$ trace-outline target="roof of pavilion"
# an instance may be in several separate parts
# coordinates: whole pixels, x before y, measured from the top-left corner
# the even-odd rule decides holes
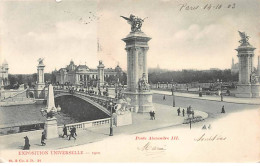
[[[90,70],[88,66],[84,65],[80,65],[78,66],[77,66],[75,70],[76,72],[79,71],[89,71]]]

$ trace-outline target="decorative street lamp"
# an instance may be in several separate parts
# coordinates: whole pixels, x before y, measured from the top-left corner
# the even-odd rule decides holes
[[[121,91],[120,86],[119,78],[117,78],[117,82],[115,84],[115,98],[117,99],[121,96],[119,96]]]
[[[100,88],[100,79],[98,79],[97,81],[98,87],[99,90]]]
[[[172,90],[173,102],[173,107],[175,107],[175,99],[174,90],[172,86],[171,92]]]
[[[113,125],[112,127],[113,123],[113,119],[112,114],[113,116],[112,111],[113,102],[111,98],[109,102],[110,110],[110,132],[109,136],[113,136]]]
[[[59,114],[60,110],[61,112],[61,108],[58,104],[58,107],[52,107],[52,108],[48,110],[48,107],[44,108],[43,107],[40,111],[42,116],[46,117],[47,119],[52,118],[56,115]]]
[[[87,82],[88,94],[89,94],[90,81]]]
[[[221,83],[220,92],[221,101],[223,101],[222,86],[222,80],[219,82]]]

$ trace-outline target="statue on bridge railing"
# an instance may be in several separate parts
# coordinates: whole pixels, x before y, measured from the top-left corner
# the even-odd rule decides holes
[[[131,99],[129,98],[121,98],[123,99],[119,99],[117,103],[114,107],[114,108],[116,112],[116,114],[121,115],[128,113],[130,113],[130,105]]]

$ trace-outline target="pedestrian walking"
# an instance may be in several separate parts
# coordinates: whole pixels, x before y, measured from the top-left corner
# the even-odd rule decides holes
[[[42,146],[45,146],[47,144],[44,142],[46,138],[45,132],[42,132],[41,141]]]
[[[23,150],[29,150],[30,148],[29,138],[26,136],[25,138],[24,136],[25,142],[25,144]]]
[[[74,125],[73,128],[72,128],[74,132],[74,135],[77,136],[76,129]]]
[[[187,112],[188,118],[190,115],[190,110],[188,106],[187,108]]]
[[[75,131],[73,127],[70,131],[69,141],[70,140],[72,136],[74,139],[75,140],[76,140],[75,136],[73,135],[75,135]]]
[[[181,112],[179,107],[177,110],[178,116],[180,116],[180,112]]]
[[[163,99],[164,100],[166,100],[166,96],[164,94]]]
[[[63,129],[63,133],[62,137],[64,138],[65,134],[67,138],[68,137],[67,130],[67,128],[65,124],[64,125]]]
[[[221,113],[225,113],[225,109],[223,104]]]
[[[151,111],[149,112],[150,116],[150,120],[152,120],[152,116],[153,112]]]
[[[192,117],[194,120],[194,111],[191,111]]]
[[[153,120],[155,120],[155,112],[153,110],[152,115]]]
[[[183,108],[182,112],[184,118],[185,115],[185,110]]]

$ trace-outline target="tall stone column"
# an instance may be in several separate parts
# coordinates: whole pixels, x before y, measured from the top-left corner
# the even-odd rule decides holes
[[[147,52],[149,48],[148,43],[148,42],[151,38],[141,31],[132,31],[127,37],[122,39],[126,44],[126,48],[125,49],[127,53],[127,89],[124,93],[125,97],[130,98],[131,100],[131,106],[134,108],[135,112],[141,113],[153,111],[154,109],[152,101],[152,94],[150,91],[148,83],[148,77],[147,56]]]
[[[131,61],[132,61],[130,56],[131,52],[130,54],[131,49],[129,48],[125,48],[125,49],[127,53],[127,91],[131,91],[131,86],[132,74],[131,76],[132,72],[130,72],[131,68]]]
[[[148,73],[147,60],[147,52],[149,48],[144,48],[144,49],[143,53],[144,51],[143,58],[144,64],[143,69],[143,73],[145,73],[147,82],[148,80]]]
[[[43,84],[44,83],[45,85],[44,78],[44,69],[45,65],[43,64],[39,64],[37,67],[37,83],[39,84]]]
[[[39,63],[37,67],[37,77],[36,92],[36,98],[43,99],[45,99],[46,95],[45,97],[45,86],[44,75],[44,71],[45,65],[43,63],[43,59],[39,59],[38,61]]]
[[[138,66],[139,65],[138,60],[139,62],[138,56],[138,52],[139,48],[135,47],[132,48],[133,52],[133,81],[132,79],[133,91],[136,92],[137,92],[138,88],[139,73]]]
[[[97,66],[98,70],[98,76],[97,74],[98,80],[98,86],[103,86],[104,84],[104,67],[105,67],[103,63],[101,62],[103,61],[99,61],[99,65]]]
[[[254,52],[255,48],[249,44],[248,39],[250,38],[244,33],[246,32],[239,32],[241,39],[239,42],[241,43],[240,46],[236,49],[238,53],[237,55],[239,59],[239,82],[237,86],[237,91],[235,95],[237,97],[253,97],[255,93],[254,90],[258,88],[256,87],[252,88],[252,84],[253,66],[253,62]]]

